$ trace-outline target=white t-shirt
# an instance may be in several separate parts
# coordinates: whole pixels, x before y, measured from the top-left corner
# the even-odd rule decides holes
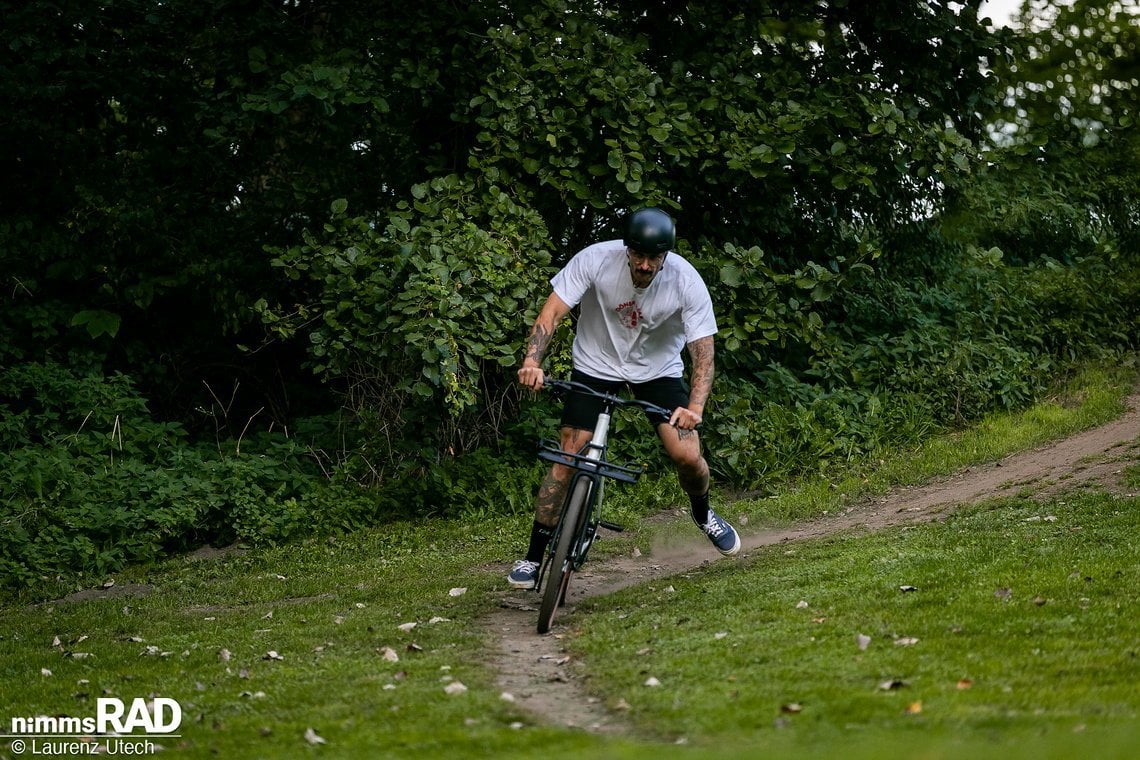
[[[578,253],[551,281],[555,294],[569,306],[582,305],[571,355],[575,369],[602,380],[644,382],[664,377],[681,377],[683,372],[682,348],[694,340],[715,335],[717,328],[711,300],[706,286],[693,266],[679,255],[670,252],[649,287],[641,289],[634,287],[625,246],[621,239],[592,244]]]

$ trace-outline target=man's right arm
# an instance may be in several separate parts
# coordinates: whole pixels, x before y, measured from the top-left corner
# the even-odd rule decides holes
[[[520,384],[535,390],[542,390],[544,379],[544,374],[541,365],[556,328],[572,309],[557,294],[552,292],[543,306],[533,326],[527,345],[524,360],[518,374]]]

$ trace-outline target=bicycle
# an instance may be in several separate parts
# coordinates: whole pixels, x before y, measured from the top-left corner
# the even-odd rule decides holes
[[[576,472],[571,477],[559,519],[537,578],[535,586],[542,594],[537,630],[540,635],[550,631],[555,613],[565,600],[572,574],[584,564],[599,527],[621,532],[621,526],[601,520],[605,478],[627,483],[636,483],[645,467],[613,464],[606,459],[609,428],[612,415],[617,407],[637,406],[649,412],[671,417],[672,411],[648,402],[597,391],[583,384],[568,380],[547,379],[543,385],[557,393],[579,392],[595,396],[603,401],[603,408],[598,416],[591,440],[577,453],[563,451],[556,441],[541,440],[538,455],[541,459],[573,468]]]

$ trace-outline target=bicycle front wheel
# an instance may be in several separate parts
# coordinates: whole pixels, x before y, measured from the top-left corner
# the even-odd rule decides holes
[[[570,560],[571,551],[578,537],[581,524],[586,515],[586,508],[591,485],[589,479],[583,478],[578,480],[568,499],[560,521],[559,535],[552,558],[545,574],[546,579],[537,628],[539,634],[546,634],[551,628],[556,610],[561,604],[565,597],[573,570]]]

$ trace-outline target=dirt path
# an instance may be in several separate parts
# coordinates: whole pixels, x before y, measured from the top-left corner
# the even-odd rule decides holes
[[[785,542],[813,538],[855,528],[871,530],[930,521],[960,505],[1027,491],[1042,499],[1073,488],[1095,487],[1124,492],[1120,474],[1128,462],[1140,462],[1140,393],[1129,398],[1127,413],[1116,421],[1038,449],[1014,455],[988,465],[966,469],[950,477],[920,487],[904,489],[847,510],[842,514],[775,531],[741,532],[743,559],[753,550]],[[539,723],[572,726],[596,733],[624,733],[629,730],[622,713],[610,710],[598,699],[590,696],[575,664],[565,651],[556,619],[554,632],[542,637],[535,632],[538,596],[528,592],[504,592],[499,609],[486,620],[486,627],[499,639],[492,665],[499,674],[499,687]],[[568,611],[584,599],[606,595],[632,585],[671,576],[720,559],[694,530],[691,541],[656,547],[649,554],[591,562],[573,581],[567,602]],[[688,519],[679,510],[671,519]]]

